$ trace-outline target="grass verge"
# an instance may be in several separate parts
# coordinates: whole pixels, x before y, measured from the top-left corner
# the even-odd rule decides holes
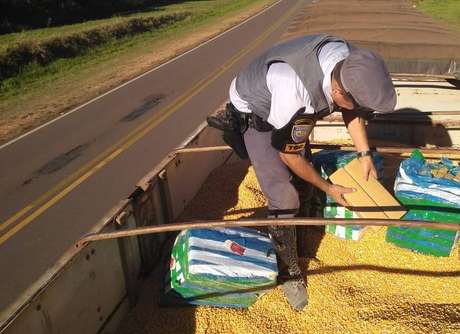
[[[62,58],[74,58],[82,54],[95,47],[107,44],[113,40],[121,39],[124,37],[130,37],[145,32],[161,29],[185,19],[191,14],[185,12],[140,19],[134,18],[118,24],[104,26],[100,28],[94,28],[86,31],[48,38],[42,41],[31,40],[15,44],[0,54],[0,80],[4,80],[17,75],[30,64],[36,63],[40,66],[44,66]],[[4,89],[3,85],[0,85],[0,91]]]
[[[448,24],[455,30],[460,31],[460,0],[416,0],[415,3],[417,9],[425,14],[430,16],[440,21],[446,22]]]
[[[25,67],[18,75],[3,81],[0,97],[0,144],[17,136],[130,79],[216,35],[261,10],[275,1],[271,0],[212,0],[210,1],[191,1],[165,7],[161,10],[168,13],[177,12],[192,13],[185,19],[162,28],[116,39],[90,49],[77,57],[59,59],[43,66],[37,63],[32,63]],[[57,28],[53,28],[51,32],[38,34],[36,38],[51,38]],[[98,22],[99,28],[102,23]]]

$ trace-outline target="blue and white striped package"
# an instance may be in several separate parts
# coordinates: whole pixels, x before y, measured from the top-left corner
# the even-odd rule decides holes
[[[338,150],[323,150],[316,153],[312,155],[312,162],[316,170],[321,173],[321,176],[326,179],[338,169],[346,165],[357,157],[357,152],[344,151]],[[377,152],[372,152],[372,158],[374,162],[377,172],[379,179],[383,176],[383,157]]]
[[[424,200],[434,203],[444,204],[450,207],[455,207],[460,208],[460,182],[451,179],[441,178],[434,178],[430,175],[426,175],[422,172],[427,164],[422,158],[412,157],[405,160],[401,163],[395,183],[395,194],[407,198],[413,198],[419,201]]]
[[[447,223],[460,224],[460,183],[455,179],[459,172],[459,165],[455,166],[449,159],[444,158],[437,162],[427,162],[419,150],[414,150],[410,158],[401,163],[395,182],[395,194],[398,199],[409,211],[403,218],[407,220],[422,220]],[[386,240],[394,245],[427,255],[438,256],[447,256],[451,255],[458,237],[457,231],[426,228],[391,226],[387,230]],[[448,170],[454,178],[433,177],[433,171],[440,168]]]
[[[221,229],[197,229],[188,231],[188,271],[189,275],[201,276],[202,275],[216,279],[223,277],[227,280],[232,281],[232,278],[236,278],[238,283],[243,279],[250,279],[254,282],[272,282],[277,276],[277,266],[276,257],[269,238],[256,230],[236,228],[231,229],[227,228]]]
[[[219,228],[215,229],[194,229],[182,231],[177,238],[172,251],[169,284],[167,291],[172,290],[186,302],[191,304],[195,304],[232,307],[248,307],[262,294],[269,288],[275,286],[278,272],[276,257],[271,241],[266,235],[254,229],[240,228]]]

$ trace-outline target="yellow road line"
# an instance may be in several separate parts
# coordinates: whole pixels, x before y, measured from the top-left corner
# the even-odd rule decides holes
[[[112,160],[117,156],[123,152],[123,150],[119,149],[110,155],[103,160],[92,169],[83,175],[51,199],[29,216],[16,225],[6,233],[0,237],[0,245],[10,238],[12,236],[39,216],[49,208],[58,202],[69,193],[74,189],[99,170],[103,168],[106,164]]]
[[[54,187],[27,206],[19,211],[0,225],[0,231],[5,229],[37,206],[42,205],[39,208],[0,237],[0,245],[4,243],[16,233],[26,226],[91,176],[110,162],[143,137],[186,103],[193,97],[212,83],[217,79],[239,60],[258,46],[274,31],[279,28],[284,21],[297,9],[302,1],[300,1],[281,17],[267,30],[250,44],[247,48],[243,49],[206,78],[198,82],[190,89],[166,107],[158,112],[147,121],[140,125],[119,141],[76,172],[65,178]],[[56,193],[57,194],[47,201],[47,199]]]

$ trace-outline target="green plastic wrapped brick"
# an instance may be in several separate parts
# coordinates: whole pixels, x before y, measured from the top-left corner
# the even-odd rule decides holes
[[[456,224],[460,224],[460,183],[454,179],[442,178],[433,176],[433,171],[443,168],[454,176],[459,175],[459,166],[455,166],[447,157],[436,163],[427,163],[419,151],[415,150],[410,157],[401,163],[395,183],[395,194],[399,201],[409,210],[403,219],[410,220],[422,220]],[[445,257],[451,255],[459,234],[455,231],[429,228],[401,227],[392,226],[387,229],[386,241],[403,248],[428,255]]]
[[[313,164],[322,177],[326,179],[338,169],[344,166],[357,157],[356,152],[351,152],[336,150],[329,151],[327,150],[323,150],[313,155]],[[342,239],[349,240],[360,240],[366,228],[365,226],[357,225],[327,225],[325,229],[327,233],[330,233]],[[342,218],[355,219],[359,218],[355,213],[335,203],[332,198],[326,195],[326,203],[323,209],[323,218]],[[379,177],[383,176],[383,157],[376,152],[373,152],[372,155]]]
[[[333,234],[340,238],[348,240],[353,240],[357,241],[361,238],[365,229],[365,226],[357,225],[327,225],[325,229],[327,233]],[[333,203],[329,203],[324,209],[324,218],[345,218],[354,219],[359,218],[355,213],[342,206],[338,206]]]
[[[223,307],[235,307],[242,308],[250,306],[268,289],[276,285],[277,273],[277,267],[276,256],[269,238],[257,230],[242,228],[220,228],[218,229],[194,229],[181,232],[178,236],[172,249],[169,275],[167,275],[165,291],[167,295],[176,297],[184,303],[199,305],[209,305]]]
[[[443,257],[450,256],[458,237],[458,233],[451,230],[412,227],[396,226],[389,226],[387,232],[386,237],[386,241],[403,248],[409,249],[422,254]],[[440,221],[432,217],[428,216],[428,220],[424,212],[422,216],[418,216],[415,212],[410,211],[402,218],[406,220],[413,220]]]

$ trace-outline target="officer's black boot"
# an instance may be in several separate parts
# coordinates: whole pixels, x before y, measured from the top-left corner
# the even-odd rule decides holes
[[[308,303],[308,298],[305,281],[303,280],[301,271],[298,264],[298,259],[296,245],[296,231],[295,227],[290,227],[270,226],[268,229],[281,264],[287,266],[287,276],[282,285],[282,289],[290,304],[296,311],[302,311]]]
[[[294,175],[291,182],[296,189],[299,195],[299,210],[296,216],[299,217],[312,217],[311,213],[312,209],[312,195],[314,189],[312,185],[305,181]],[[308,237],[309,228],[306,226],[297,226],[296,230],[297,248],[298,256],[304,258],[308,257],[307,243]]]

